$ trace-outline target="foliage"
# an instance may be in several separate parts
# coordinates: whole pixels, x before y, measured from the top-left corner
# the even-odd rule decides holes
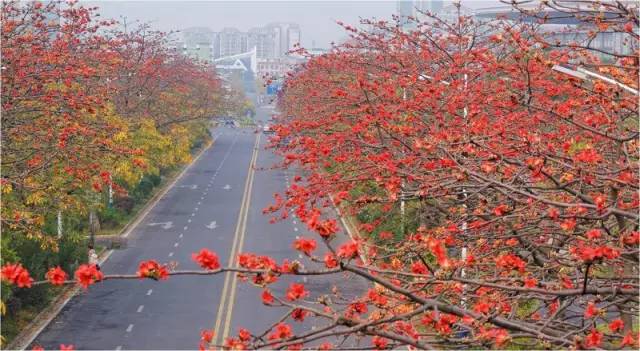
[[[565,50],[547,46],[539,39],[537,24],[500,21],[481,24],[461,15],[452,23],[428,15],[425,21],[414,19],[417,30],[404,32],[396,22],[364,21],[367,31],[345,26],[352,39],[327,54],[313,58],[286,79],[273,144],[283,156],[283,166],[302,170],[284,195],[276,194],[274,204],[265,210],[285,218],[292,210],[327,248],[320,254],[315,238],[297,238],[292,247],[316,263],[312,267],[247,252],[238,254],[236,267],[220,267],[217,254],[205,248],[191,255],[203,270],[181,271],[154,260],[142,261],[136,274],[102,275],[93,265],[80,265],[69,280],[57,271],[41,279],[42,267],[33,268],[36,282],[20,264],[3,262],[2,283],[20,287],[77,284],[86,288],[110,279],[170,279],[175,275],[213,275],[232,271],[262,289],[263,304],[288,308],[290,312],[262,333],[244,331],[223,341],[224,348],[302,348],[333,349],[335,345],[315,343],[333,336],[368,335],[374,348],[524,348],[637,348],[639,234],[638,227],[639,192],[638,95],[599,80],[581,81],[552,70],[553,65],[579,62],[636,90],[638,84],[625,75],[638,70],[638,63],[623,55],[605,64],[588,50]],[[183,159],[189,128],[166,120],[167,115],[144,104],[147,92],[137,88],[114,102],[121,119],[164,150],[163,138],[170,136],[180,150],[172,149],[171,162]],[[284,275],[322,276],[332,274],[357,276],[373,285],[357,299],[344,303],[328,298],[311,301],[304,284],[294,283],[284,292],[274,292],[268,287]],[[379,239],[335,240],[340,229],[329,208],[340,205],[350,216],[360,215],[362,229]],[[615,2],[625,15],[612,25],[637,46],[637,5]],[[140,76],[154,75],[158,62],[154,51],[146,51],[142,41],[130,44],[154,63],[135,62],[125,68],[142,66]],[[165,84],[150,85],[150,93],[167,102],[167,111],[180,111],[174,104],[185,103],[186,86],[171,96],[155,90]],[[155,145],[123,145],[140,159],[137,166],[154,162]],[[594,1],[586,19],[598,29],[609,8]],[[123,125],[98,118],[84,109],[73,116],[122,132]],[[309,314],[323,326],[295,334],[290,323],[301,321]],[[20,178],[8,176],[6,194],[27,191]],[[203,331],[201,348],[212,347],[213,331]],[[9,160],[28,172],[30,164],[17,156]],[[139,81],[136,74],[126,75],[111,82]],[[30,208],[42,201],[35,198],[20,205]],[[399,207],[408,203],[403,215],[413,218],[408,226]],[[23,140],[14,131],[12,144]],[[72,184],[76,173],[62,180]],[[83,193],[92,187],[81,182]],[[18,229],[14,214],[12,231]]]

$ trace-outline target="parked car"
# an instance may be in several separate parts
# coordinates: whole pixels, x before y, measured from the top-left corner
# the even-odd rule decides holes
[[[271,126],[270,124],[265,124],[263,127],[263,133],[266,134],[271,134],[275,133],[275,132]]]

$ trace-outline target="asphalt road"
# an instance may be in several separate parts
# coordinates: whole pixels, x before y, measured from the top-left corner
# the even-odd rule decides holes
[[[271,256],[280,262],[285,258],[306,262],[290,245],[297,235],[311,236],[294,217],[272,224],[261,210],[272,203],[274,192],[282,192],[292,175],[278,169],[252,171],[251,163],[255,162],[257,168],[270,168],[278,159],[265,147],[267,137],[250,129],[216,128],[216,140],[161,199],[132,231],[126,249],[115,251],[102,266],[105,274],[135,273],[140,261],[150,259],[177,264],[178,269],[198,269],[190,256],[204,246],[218,253],[222,264],[229,265],[230,252],[252,252]],[[231,276],[174,276],[166,281],[139,280],[109,281],[92,286],[85,292],[71,300],[62,311],[33,342],[47,349],[57,349],[61,343],[75,345],[76,349],[197,349],[201,331],[217,326],[218,342],[225,336],[236,334],[241,326],[255,332],[261,332],[279,319],[285,311],[263,305],[260,298],[261,290],[249,284],[237,281]],[[337,283],[346,296],[353,296],[364,289],[362,283],[341,275],[305,282],[312,298],[328,293]],[[304,281],[298,277],[290,277],[279,282],[271,289],[281,294],[292,280]],[[258,109],[257,119],[266,122],[273,109]],[[297,331],[312,328],[313,320],[294,326]]]

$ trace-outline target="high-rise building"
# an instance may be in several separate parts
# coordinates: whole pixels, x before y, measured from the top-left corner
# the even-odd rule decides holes
[[[410,0],[398,0],[396,3],[396,7],[398,19],[400,27],[404,30],[411,30],[415,28],[415,22],[410,19],[415,18],[416,14],[416,1]]]
[[[249,47],[249,37],[248,33],[237,30],[239,29],[227,27],[214,35],[213,46],[214,58],[236,55],[250,51],[252,48]]]
[[[299,25],[292,23],[272,23],[262,27],[251,28],[246,32],[242,32],[235,28],[225,28],[219,32],[213,34],[213,58],[217,58],[230,56],[251,51],[255,46],[257,58],[278,58],[286,56],[287,52],[293,49],[295,44],[299,43],[301,38],[301,31]]]
[[[398,0],[396,3],[397,14],[400,27],[404,30],[411,30],[416,29],[416,25],[415,21],[411,20],[410,17],[421,21],[428,20],[423,14],[429,13],[432,15],[437,15],[441,14],[444,8],[444,1],[440,0]]]
[[[444,6],[443,5],[443,1],[441,0],[423,0],[420,7],[421,11],[425,12],[429,12],[432,14],[436,15],[441,12]]]
[[[177,45],[179,50],[185,55],[199,60],[205,62],[211,62],[214,57],[213,43],[214,33],[209,28],[201,27],[193,27],[181,31],[181,39]]]

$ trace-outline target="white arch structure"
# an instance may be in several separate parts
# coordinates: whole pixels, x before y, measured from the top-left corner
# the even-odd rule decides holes
[[[213,60],[213,63],[216,64],[216,68],[226,70],[242,69],[246,71],[247,67],[239,60],[245,58],[250,58],[250,68],[254,75],[254,77],[257,73],[257,49],[255,46],[251,51],[244,53],[222,57]],[[233,60],[233,64],[223,64],[221,62],[230,61]]]

